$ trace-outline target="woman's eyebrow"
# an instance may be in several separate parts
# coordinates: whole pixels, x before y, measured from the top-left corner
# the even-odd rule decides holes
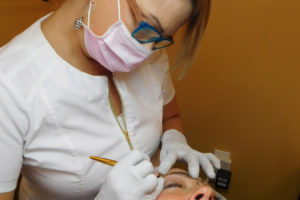
[[[147,18],[149,19],[149,16],[155,23],[155,29],[156,27],[158,31],[159,31],[162,35],[165,31],[162,26],[160,21],[156,16],[151,13],[150,12],[146,14],[143,12],[142,11],[142,15]]]
[[[153,18],[157,25],[158,31],[162,34],[165,32],[163,28],[159,19],[151,13],[148,14]]]

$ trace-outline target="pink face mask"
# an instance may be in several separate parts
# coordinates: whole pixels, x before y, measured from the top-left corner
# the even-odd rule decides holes
[[[112,72],[130,72],[141,64],[151,55],[152,51],[148,49],[141,44],[135,39],[131,35],[129,31],[124,23],[121,19],[120,10],[120,0],[118,0],[118,8],[119,20],[108,29],[102,36],[98,36],[93,33],[90,29],[90,16],[92,5],[92,1],[90,4],[88,14],[88,26],[84,25],[84,40],[86,49],[91,58],[95,60],[100,64]]]

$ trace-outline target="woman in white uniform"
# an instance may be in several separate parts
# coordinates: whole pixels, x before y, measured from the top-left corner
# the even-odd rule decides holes
[[[200,164],[208,176],[214,177],[213,165],[218,168],[221,163],[211,154],[203,154],[190,148],[185,139],[175,99],[175,93],[169,73],[168,58],[162,49],[174,43],[171,37],[184,23],[188,26],[184,51],[184,58],[192,57],[196,44],[205,28],[209,11],[210,0],[72,0],[66,0],[57,11],[42,18],[6,45],[0,49],[0,199],[12,199],[17,183],[19,175],[22,174],[19,193],[19,198],[23,200],[40,199],[85,200],[94,199],[101,190],[101,185],[105,182],[107,174],[111,168],[90,159],[90,155],[108,158],[119,161],[134,149],[138,151],[137,158],[142,154],[149,158],[162,143],[160,158],[162,163],[158,169],[161,173],[166,173],[178,158],[186,160],[189,166],[189,172],[192,177],[198,177]],[[157,187],[159,179],[153,178],[153,170],[148,170],[146,175],[151,175],[152,179],[141,197]],[[109,194],[101,199],[110,199]],[[143,156],[143,161],[148,159]]]

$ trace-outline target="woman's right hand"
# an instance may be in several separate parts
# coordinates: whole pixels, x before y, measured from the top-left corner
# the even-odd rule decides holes
[[[164,180],[163,178],[157,178],[154,174],[154,168],[147,155],[137,150],[134,150],[121,159],[111,170],[108,174],[104,182],[101,187],[100,191],[95,199],[96,200],[155,200],[159,194],[162,189]]]

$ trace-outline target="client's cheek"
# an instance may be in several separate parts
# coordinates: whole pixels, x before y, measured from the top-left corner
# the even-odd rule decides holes
[[[185,200],[185,196],[181,194],[168,192],[164,191],[163,190],[156,200]]]

